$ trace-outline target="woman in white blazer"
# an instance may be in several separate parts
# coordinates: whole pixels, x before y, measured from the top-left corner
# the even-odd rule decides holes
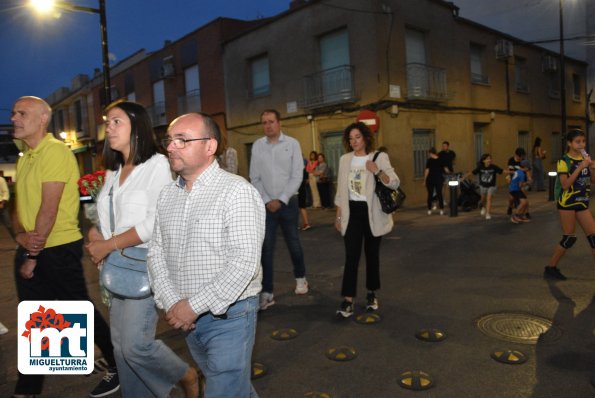
[[[335,200],[336,210],[335,228],[341,233],[344,238],[346,256],[341,294],[345,298],[336,314],[346,318],[353,315],[353,300],[356,294],[358,267],[363,243],[366,260],[366,287],[368,291],[366,299],[366,311],[376,311],[379,306],[375,291],[380,288],[379,262],[379,253],[381,237],[391,231],[393,226],[393,215],[384,213],[375,191],[375,183],[374,175],[378,176],[382,183],[391,189],[397,189],[400,181],[394,170],[386,153],[380,152],[375,162],[372,160],[374,155],[372,131],[363,123],[359,122],[350,125],[344,130],[343,143],[348,152],[340,158]]]

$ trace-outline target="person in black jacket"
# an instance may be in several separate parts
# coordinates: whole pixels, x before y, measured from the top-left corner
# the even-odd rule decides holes
[[[444,163],[439,159],[435,147],[431,147],[429,150],[429,157],[427,160],[424,175],[424,184],[426,187],[428,193],[427,200],[428,215],[432,215],[432,204],[435,194],[440,211],[440,215],[444,215],[444,203],[442,191],[442,186],[444,182],[444,174],[448,173],[448,169]]]

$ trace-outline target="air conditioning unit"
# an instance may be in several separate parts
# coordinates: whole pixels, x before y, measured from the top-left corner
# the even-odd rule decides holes
[[[509,41],[504,39],[501,39],[496,42],[495,50],[497,59],[504,59],[512,57],[514,54],[513,47],[513,43]]]
[[[173,62],[173,58],[174,57],[170,56],[163,59],[163,63],[161,67],[161,78],[170,78],[175,77],[175,67]]]
[[[544,55],[542,59],[542,71],[545,72],[556,72],[558,69],[558,60],[555,56],[549,55]]]

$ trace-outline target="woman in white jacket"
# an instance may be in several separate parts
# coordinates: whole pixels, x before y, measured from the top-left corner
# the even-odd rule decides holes
[[[335,227],[344,237],[346,256],[341,294],[345,298],[336,314],[346,318],[353,315],[353,299],[356,295],[358,267],[363,243],[366,260],[366,287],[368,291],[366,299],[366,311],[374,311],[378,309],[378,301],[375,293],[380,287],[379,262],[379,253],[381,237],[391,231],[393,226],[392,215],[384,213],[375,191],[375,182],[374,175],[378,176],[382,183],[391,189],[397,189],[400,181],[394,170],[386,153],[380,153],[375,162],[373,160],[373,139],[372,132],[363,122],[350,124],[344,131],[343,142],[347,151],[352,150],[340,158],[335,201],[336,211]]]

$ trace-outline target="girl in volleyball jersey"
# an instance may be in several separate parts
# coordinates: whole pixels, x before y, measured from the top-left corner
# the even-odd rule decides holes
[[[558,270],[557,265],[564,254],[577,240],[575,233],[576,223],[580,225],[590,243],[592,254],[595,258],[595,222],[589,209],[590,189],[591,183],[595,181],[595,164],[585,150],[586,142],[585,133],[580,130],[570,130],[566,137],[568,147],[567,152],[562,159],[558,161],[557,170],[562,191],[557,200],[557,206],[563,231],[562,239],[555,248],[549,264],[544,271],[544,278],[549,279],[566,280],[565,276]]]

